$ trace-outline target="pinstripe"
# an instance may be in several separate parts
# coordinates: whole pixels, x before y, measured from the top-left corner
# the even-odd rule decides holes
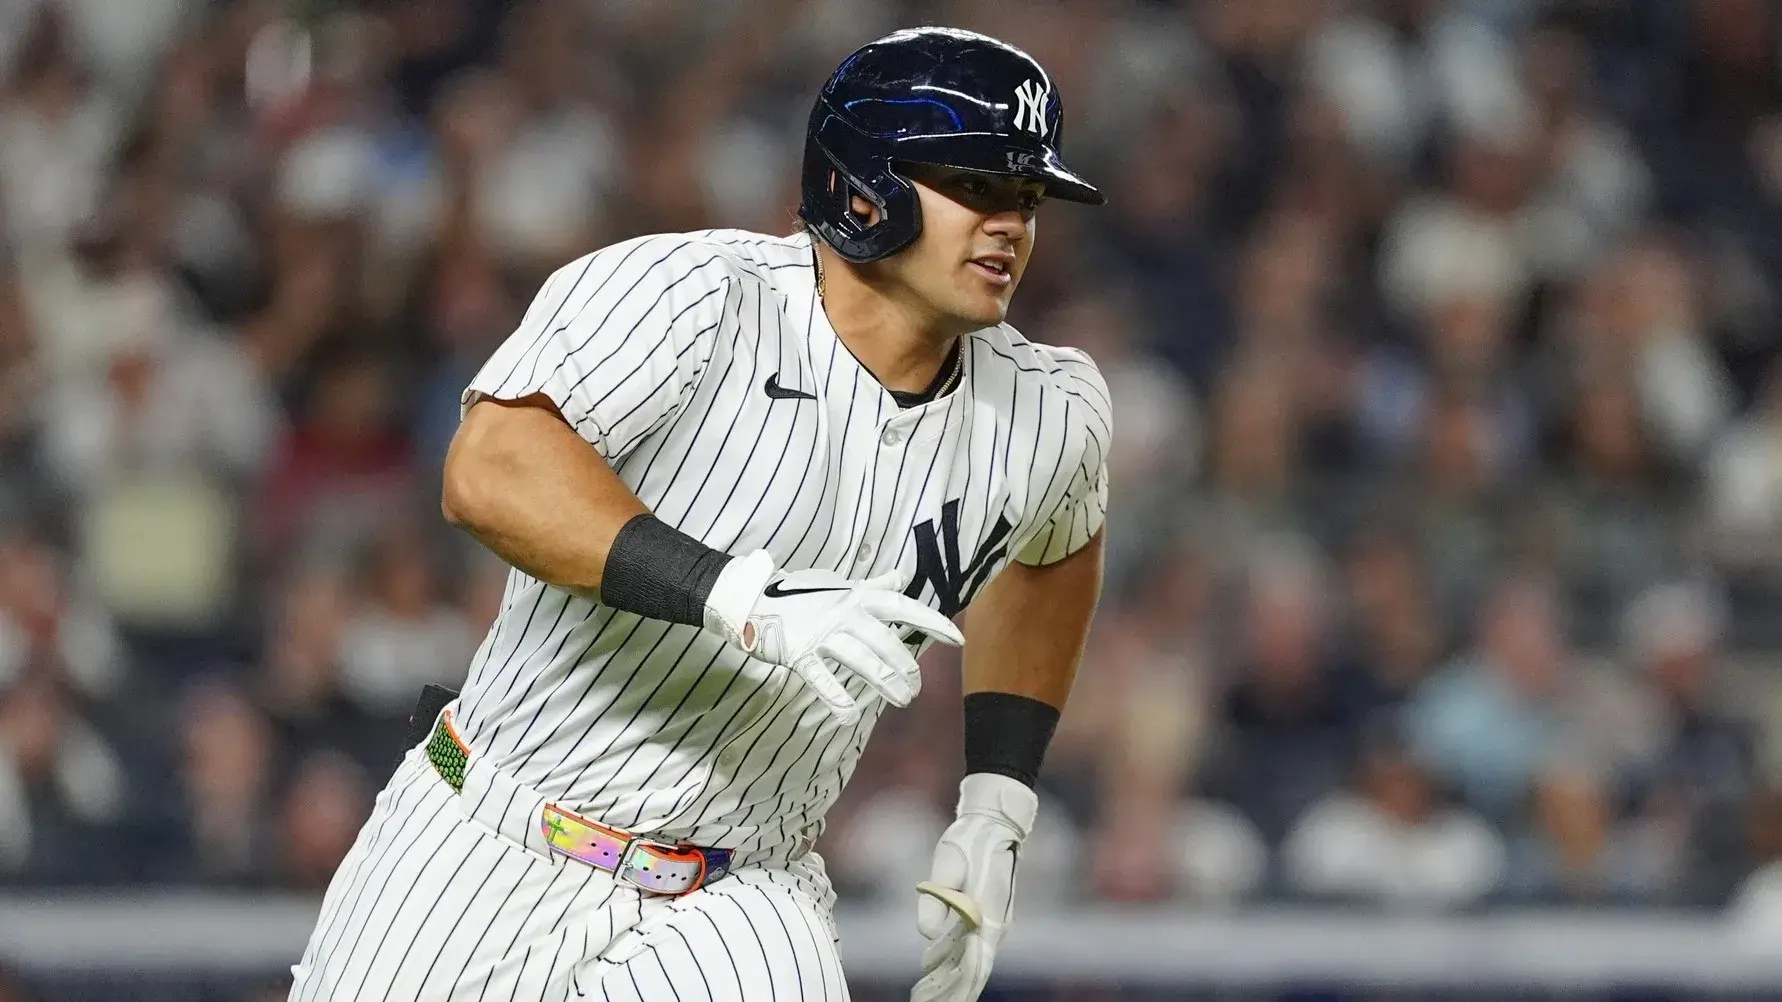
[[[439,944],[434,956],[416,987],[415,1002],[419,1002],[420,997],[432,975],[451,938],[450,933],[439,937]],[[513,885],[492,914],[490,922],[485,924],[482,932],[470,949],[464,952],[466,966],[475,954],[476,948],[480,947],[481,943],[500,908],[511,898],[513,891],[520,886],[520,881],[516,879]],[[469,896],[470,900],[474,901],[480,897],[482,892],[507,857],[497,858],[494,865],[485,871],[475,890]],[[460,911],[458,920],[461,921],[466,912]],[[471,854],[467,853],[464,858],[465,863],[469,860]],[[442,898],[445,889],[442,887]],[[457,983],[455,978],[453,984]]]
[[[528,944],[514,979],[513,991],[509,993],[511,1002],[517,997],[520,987],[524,982],[526,973],[530,965],[532,946]],[[493,968],[490,977],[485,980],[484,987],[478,996],[478,1002],[482,1001],[493,981]],[[553,955],[553,966],[555,961],[555,955]]]
[[[395,836],[381,846],[376,857],[365,872],[366,879],[355,894],[352,905],[345,913],[347,922],[336,930],[337,937],[333,946],[329,947],[326,934],[318,941],[321,945],[320,954],[327,955],[341,946],[346,932],[371,917],[369,909],[363,919],[355,919],[365,890],[369,887],[370,880],[381,870],[392,848],[405,842],[411,825],[416,829],[416,838],[431,824],[436,824],[442,808],[449,805],[449,801],[429,814],[414,812],[404,815],[393,808],[390,815],[402,819]],[[368,901],[373,910],[387,887],[391,874],[386,872],[377,892]],[[363,939],[354,938],[341,972],[350,972],[352,959]],[[424,776],[414,782],[413,788],[423,790],[429,778]],[[305,1002],[316,997],[306,991]],[[319,985],[322,979],[318,977],[311,985]],[[442,842],[449,829],[441,834]],[[380,824],[380,837],[384,827]]]
[[[716,996],[702,964],[699,959],[698,953],[678,926],[671,926],[670,930],[680,939],[691,961],[704,989],[706,999],[710,1002],[716,1002]],[[664,971],[666,977],[667,971],[665,966]]]
[[[747,911],[735,900],[734,896],[726,895],[722,898],[736,908],[755,941],[762,957],[762,963],[768,977],[770,998],[780,998],[773,976],[775,966],[767,951],[766,943],[762,938],[758,927]]]
[[[706,469],[683,512],[674,519],[677,524],[693,514],[697,508],[699,499],[709,485],[714,472],[723,466],[722,462],[725,450],[737,428],[737,423],[733,422],[726,427],[715,452],[712,463]],[[745,393],[754,382],[758,370],[759,350],[749,353],[749,374],[741,387]],[[746,469],[761,439],[758,435],[753,441],[747,456],[737,468]],[[667,512],[667,499],[672,486],[662,491],[659,510]],[[721,506],[713,511],[713,521],[722,512]],[[731,362],[735,360],[735,343],[733,342]],[[759,311],[762,297],[757,294],[756,300]],[[690,451],[683,455],[683,465],[689,455]],[[738,340],[742,326],[738,323]],[[677,467],[676,478],[680,472]]]
[[[416,840],[424,838],[430,828],[437,834],[438,838],[433,850],[425,855],[430,857],[442,847],[456,826],[457,819],[448,816],[446,823],[441,824],[439,820],[441,814],[450,814],[453,808],[451,801],[442,799],[430,815],[415,815],[413,819],[422,822],[417,827]],[[395,871],[396,860],[391,860],[391,867],[386,870],[378,891],[371,899],[372,911],[367,913],[367,921],[375,911],[378,901],[383,900]],[[353,944],[340,968],[342,976],[352,975],[354,968],[354,961],[359,949],[367,940],[365,936],[353,939]],[[402,843],[401,833],[407,831],[406,824],[397,837],[385,846],[386,851]],[[393,924],[393,919],[384,926],[380,941],[387,936]],[[375,948],[371,959],[367,961],[366,977],[376,956]]]
[[[632,293],[642,289],[647,291],[649,286],[642,282],[635,282],[624,289],[619,298],[580,343],[566,351],[553,370],[541,380],[535,379],[530,381],[539,384],[549,384],[562,370],[569,360],[587,349],[624,302]],[[642,313],[624,339],[617,343],[603,361],[611,360],[631,344],[631,336],[670,292],[708,266],[721,260],[719,255],[704,260],[681,275],[663,282],[654,301]],[[683,247],[678,246],[652,264],[651,268],[661,265]],[[566,332],[580,317],[580,312],[559,332]],[[588,367],[587,373],[600,372],[601,366],[597,363]],[[586,378],[586,374],[569,388],[577,389]],[[584,308],[592,302],[592,295]]]
[[[463,963],[450,983],[456,985],[460,983],[468,970],[470,962],[491,930],[499,922],[511,922],[512,916],[505,912],[507,904],[525,883],[523,879],[516,879],[469,950],[465,951]],[[544,894],[534,895],[530,906],[515,926],[515,935],[501,955],[506,955],[510,952],[520,933],[524,930],[544,898]],[[484,992],[493,976],[494,968],[491,964],[491,976],[484,981]],[[519,857],[522,863],[530,862],[524,857]]]
[[[742,1000],[746,995],[741,970],[723,932],[712,915],[710,909],[699,909],[698,914],[712,926],[713,937],[718,943],[724,952],[728,961],[736,984],[737,998]]]
[[[525,743],[543,710],[551,701],[550,697],[555,695],[569,679],[570,671],[562,671],[550,694],[545,699],[539,700],[532,717],[514,745],[516,749]],[[622,647],[637,635],[638,631],[647,624],[654,629],[661,629],[661,634],[657,641],[658,645],[672,629],[671,624],[655,623],[628,614],[624,614],[633,620],[631,629],[619,646]],[[547,745],[540,743],[516,762],[511,757],[504,757],[500,765],[523,774],[534,756]],[[598,641],[600,635],[604,633],[605,627],[589,642],[584,651],[584,657]],[[644,668],[647,663],[645,659],[640,659],[632,669],[633,676]],[[548,729],[547,733],[555,733],[562,725],[560,721],[558,726]],[[615,614],[606,625],[619,621],[619,615]],[[592,678],[589,686],[583,689],[583,696],[592,689]],[[607,666],[603,665],[594,671],[601,674]],[[534,676],[534,682],[543,677],[543,672]],[[582,704],[582,700],[579,696],[575,705],[579,708]],[[623,692],[622,687],[614,694],[615,698]],[[590,725],[597,721],[589,721]],[[554,658],[552,664],[557,663]],[[529,684],[528,696],[531,688]]]
[[[605,728],[612,733],[605,745],[600,752],[587,758],[582,767],[577,773],[575,779],[571,781],[571,785],[582,777],[592,764],[612,752],[614,746],[619,739],[632,731],[632,727],[645,710],[649,708],[650,701],[661,689],[687,652],[699,640],[700,633],[690,628],[684,628],[676,632],[688,635],[688,641],[681,654],[671,659],[664,659],[665,663],[654,685],[643,699],[637,701],[635,709],[622,727],[613,727]],[[631,679],[628,679],[625,687],[607,708],[609,710],[618,705],[630,687]],[[623,765],[629,762],[631,757],[641,745],[634,745],[631,751],[620,765],[614,769],[615,773],[622,772]],[[603,719],[605,710],[601,716],[590,722],[590,730]],[[640,660],[640,669],[649,662],[649,654],[644,659]],[[714,654],[713,661],[718,657]]]
[[[798,960],[798,945],[791,940],[791,925],[786,924],[786,910],[768,893],[757,886],[753,889],[761,896],[761,902],[779,923],[782,936],[786,936],[786,952],[790,953],[793,970],[798,973],[798,997],[809,998],[809,993],[805,992],[804,967]],[[823,952],[813,939],[811,943],[811,954],[816,960],[816,972],[819,991],[823,992],[817,998],[829,998],[829,981],[823,977]],[[802,914],[803,908],[794,908]],[[805,932],[809,932],[809,927],[805,927]]]
[[[551,315],[531,337],[523,348],[518,348],[506,374],[493,381],[498,390],[504,390],[517,371],[520,363],[531,359],[535,361],[533,371],[535,375],[537,353],[544,338],[548,336],[557,317],[596,260],[593,254],[583,260],[580,273]],[[538,298],[541,303],[549,301],[550,293],[558,278],[567,269],[561,269],[545,283]]]
[[[780,910],[769,895],[758,887],[754,888],[761,897],[765,907],[774,917],[780,928],[786,943],[788,953],[792,956],[799,987],[799,998],[806,998],[804,972],[798,958],[799,952],[792,941],[791,933]]]
[[[503,728],[530,699],[534,685],[544,677],[542,673],[532,673],[526,688],[510,713],[504,714],[494,721],[494,726],[487,743],[490,755],[499,745]],[[566,596],[559,609],[557,618],[535,650],[542,650],[548,638],[557,632],[557,628],[574,600]],[[522,743],[531,731],[548,700],[540,700],[516,741]],[[505,702],[514,685],[529,673],[523,670],[510,672],[505,671],[501,674],[510,676],[501,701]],[[560,654],[576,631],[573,626],[558,639],[556,652],[549,663],[556,663]],[[588,645],[589,650],[617,619],[615,614],[597,627]],[[532,657],[521,661],[522,665],[534,663]],[[566,674],[557,681],[559,687],[566,678]]]
[[[794,909],[811,941],[811,955],[817,959],[824,999],[844,999],[847,994],[840,972],[836,967],[835,946],[834,942],[824,943],[812,924],[812,917],[809,909],[799,908]],[[834,969],[840,990],[832,994],[829,988],[829,975]]]
[[[556,592],[541,582],[520,634],[514,639],[501,668],[497,669],[491,681],[508,676],[531,628],[532,623],[546,597],[560,598],[561,602],[556,618],[532,652],[519,662],[523,665],[529,663],[560,624],[572,600],[566,593]],[[462,702],[464,731],[466,738],[473,741],[480,736],[483,720],[479,712],[481,708],[481,696],[494,688],[489,684],[479,684],[485,672],[477,670],[470,677],[469,691],[474,698]],[[519,673],[514,673],[503,693],[505,699]],[[500,721],[496,721],[496,735],[498,735]]]
[[[440,882],[431,904],[421,911],[418,921],[407,927],[409,934],[407,945],[389,973],[391,986],[395,986],[412,951],[425,933],[439,936],[442,946],[453,930],[462,914],[454,914],[449,920],[450,924],[442,932],[431,919],[440,914],[439,907],[450,887],[476,853],[473,849],[460,855],[450,877]],[[403,912],[412,899],[405,892],[402,902],[395,911],[367,962],[369,976],[376,971],[378,958],[382,956],[388,934],[393,930],[404,925],[401,920]],[[410,886],[410,891],[426,882],[427,870],[436,863],[442,866],[450,859],[431,853]]]

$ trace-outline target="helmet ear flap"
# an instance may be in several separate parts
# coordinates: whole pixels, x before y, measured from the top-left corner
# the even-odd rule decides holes
[[[860,145],[863,140],[842,124],[830,118],[831,130],[815,130],[807,143],[804,198],[801,214],[812,231],[845,259],[858,263],[880,259],[903,249],[916,239],[921,225],[920,205],[913,186],[891,168],[887,155],[875,149],[850,149],[850,144]],[[852,200],[856,195],[875,205],[879,217],[876,222],[854,211]],[[850,159],[846,152],[857,153]]]

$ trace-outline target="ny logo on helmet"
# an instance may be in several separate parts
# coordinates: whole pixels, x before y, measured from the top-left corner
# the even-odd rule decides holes
[[[1049,87],[1028,78],[1015,92],[1017,103],[1014,120],[1015,126],[1032,132],[1042,137],[1046,136],[1045,108],[1049,94]]]

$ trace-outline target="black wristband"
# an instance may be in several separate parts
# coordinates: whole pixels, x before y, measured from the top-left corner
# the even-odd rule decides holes
[[[977,692],[964,696],[964,747],[967,773],[988,772],[1009,776],[1031,787],[1035,784],[1044,757],[1060,716],[1058,709],[1042,701],[1021,695],[998,692]]]
[[[642,513],[627,521],[615,538],[603,568],[600,596],[602,604],[649,618],[703,627],[705,602],[730,555],[707,546],[656,518],[653,514]]]

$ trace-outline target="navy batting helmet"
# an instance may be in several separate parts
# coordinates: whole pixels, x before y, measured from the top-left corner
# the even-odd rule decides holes
[[[994,38],[958,29],[928,27],[899,31],[863,46],[843,61],[818,94],[807,129],[800,214],[806,225],[845,259],[863,263],[893,254],[914,242],[922,226],[914,187],[893,166],[899,161],[1026,177],[1044,182],[1047,197],[1098,205],[1106,201],[1102,193],[1063,164],[1061,157],[1062,102],[1048,74],[1031,55]],[[879,207],[880,219],[870,225],[850,210],[850,196],[857,193]]]

